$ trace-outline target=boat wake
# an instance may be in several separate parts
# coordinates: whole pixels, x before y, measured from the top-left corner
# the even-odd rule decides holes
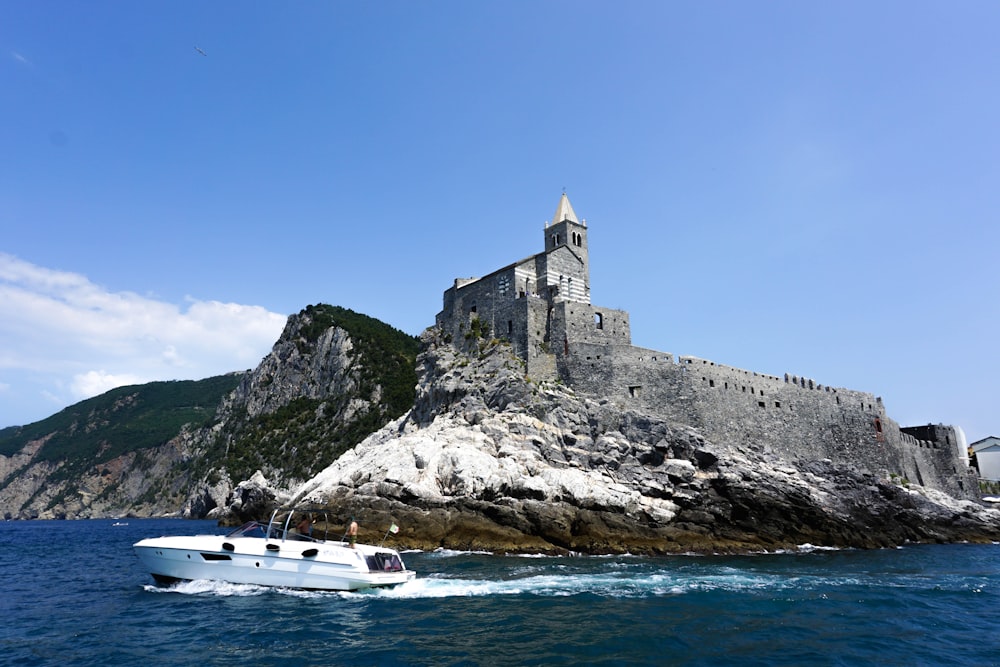
[[[864,587],[881,588],[913,585],[912,581],[898,581],[893,575],[874,577],[830,577],[815,573],[763,572],[731,567],[722,567],[696,571],[674,570],[651,571],[628,567],[592,572],[553,571],[545,568],[513,568],[497,579],[431,574],[391,588],[373,588],[354,591],[313,591],[201,580],[184,582],[165,587],[146,585],[143,589],[151,593],[227,597],[248,597],[275,595],[302,598],[331,598],[360,601],[512,596],[558,597],[593,596],[604,598],[637,599],[722,592],[755,595],[759,594],[778,595],[793,592],[797,595],[822,597],[843,587]]]
[[[557,597],[587,594],[610,597],[643,597],[653,595],[671,595],[684,593],[684,588],[664,577],[651,577],[643,579],[617,577],[605,574],[574,575],[546,574],[513,579],[494,580],[442,578],[431,575],[394,588],[365,592],[366,595],[397,599],[420,598],[477,597],[515,595],[534,595],[542,597]]]
[[[519,573],[527,576],[494,580],[463,578],[451,578],[433,574],[391,589],[364,591],[363,595],[397,599],[529,595],[544,597],[563,597],[585,595],[613,598],[642,598],[680,595],[710,591],[775,591],[791,588],[809,588],[817,584],[808,577],[779,575],[770,573],[750,572],[734,568],[722,568],[716,571],[692,573],[670,571],[648,572],[625,567],[596,573],[550,572],[530,574],[530,568],[520,568]]]
[[[550,573],[516,578],[495,580],[463,578],[450,578],[432,575],[390,588],[368,589],[357,591],[311,591],[202,580],[182,582],[166,587],[147,585],[143,589],[152,593],[228,597],[250,597],[273,594],[307,598],[332,597],[351,599],[413,599],[531,595],[543,597],[561,597],[587,594],[608,597],[630,598],[682,594],[705,587],[716,588],[720,583],[681,581],[675,577],[663,575],[642,575],[614,573],[596,574],[572,574]],[[731,581],[729,585],[736,587],[756,587],[746,581],[741,586]]]
[[[315,597],[332,594],[304,590],[279,588],[249,584],[239,584],[226,582],[205,580],[182,581],[168,586],[144,585],[143,589],[148,592],[162,594],[174,594],[204,596],[231,597],[252,597],[276,593],[297,597]]]
[[[334,598],[357,601],[525,596],[554,598],[580,596],[631,599],[722,593],[822,598],[842,590],[859,588],[880,591],[890,588],[922,586],[926,583],[903,566],[876,572],[858,572],[850,576],[830,576],[830,565],[852,560],[858,555],[850,551],[831,552],[803,544],[794,555],[736,558],[720,560],[674,558],[669,560],[623,557],[612,560],[600,558],[541,558],[501,557],[440,551],[413,556],[419,577],[391,588],[375,588],[352,591],[312,591],[210,581],[188,581],[168,587],[146,586],[148,592],[235,597],[249,597],[269,594],[305,598]],[[977,589],[980,583],[957,580],[952,585],[957,589]]]

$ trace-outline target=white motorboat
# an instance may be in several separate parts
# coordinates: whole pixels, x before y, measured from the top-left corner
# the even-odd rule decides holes
[[[415,572],[407,569],[397,551],[388,547],[348,542],[346,532],[338,539],[330,540],[327,531],[332,528],[324,509],[302,508],[276,509],[267,524],[252,521],[225,535],[170,536],[144,539],[133,545],[136,555],[158,583],[166,584],[186,580],[207,580],[302,589],[342,591],[394,586],[415,579]],[[385,533],[394,532],[395,524]]]

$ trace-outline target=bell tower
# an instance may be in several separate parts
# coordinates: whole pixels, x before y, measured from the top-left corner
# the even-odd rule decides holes
[[[585,303],[590,303],[589,276],[589,257],[586,221],[581,222],[576,215],[565,191],[561,197],[552,221],[545,226],[545,284],[552,299],[575,301]]]

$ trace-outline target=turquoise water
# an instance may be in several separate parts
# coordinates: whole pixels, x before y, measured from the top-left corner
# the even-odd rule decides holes
[[[131,551],[131,543],[153,535],[225,532],[209,522],[134,519],[119,527],[112,521],[0,522],[0,665],[472,665],[565,664],[644,665],[1000,665],[1000,545],[939,545],[875,551],[801,551],[741,557],[516,557],[447,552],[405,554],[408,566],[418,571],[418,581],[394,589],[356,593],[315,593],[198,582],[157,588]]]

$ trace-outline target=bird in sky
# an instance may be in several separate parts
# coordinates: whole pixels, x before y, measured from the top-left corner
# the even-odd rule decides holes
[[[203,50],[196,46],[195,45],[195,50],[200,54],[207,57],[207,55]]]

